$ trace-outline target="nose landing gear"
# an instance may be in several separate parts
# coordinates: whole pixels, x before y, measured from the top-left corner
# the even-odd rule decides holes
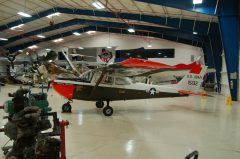
[[[62,105],[62,112],[65,113],[71,113],[72,111],[71,112],[72,108],[72,107],[70,103],[73,101],[68,101],[68,102]]]

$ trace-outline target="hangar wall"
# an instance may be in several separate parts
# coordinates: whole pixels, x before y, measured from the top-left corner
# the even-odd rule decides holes
[[[83,47],[87,48],[88,47],[105,47],[111,45],[109,46],[115,47],[120,50],[127,49],[134,49],[138,48],[143,47],[146,49],[148,49],[147,45],[149,40],[147,42],[147,38],[140,37],[134,36],[136,37],[124,35],[110,34],[100,33],[101,34],[97,33],[99,34],[94,36],[82,37],[81,39],[62,44],[68,47],[58,46],[51,47],[49,48],[55,51],[66,51],[69,49],[66,47],[72,48]],[[174,48],[175,50],[175,58],[166,58],[156,59],[160,62],[162,62],[173,65],[180,63],[191,63],[191,55],[194,55],[196,59],[198,56],[203,56],[203,53],[201,48],[188,45],[170,41],[162,39],[153,39],[151,38],[150,44],[152,45],[151,49],[161,49]],[[43,53],[41,52],[46,52],[45,50],[41,50],[38,52]],[[204,63],[204,61],[202,58],[202,62]]]

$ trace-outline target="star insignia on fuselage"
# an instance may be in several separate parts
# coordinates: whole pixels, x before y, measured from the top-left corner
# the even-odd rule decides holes
[[[151,95],[155,95],[156,91],[156,89],[154,88],[152,88],[149,90],[150,94]]]

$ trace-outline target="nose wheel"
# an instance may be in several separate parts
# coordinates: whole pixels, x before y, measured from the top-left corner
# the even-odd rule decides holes
[[[65,113],[71,113],[72,111],[71,112],[72,108],[72,107],[70,103],[71,102],[68,102],[62,105],[62,112]]]

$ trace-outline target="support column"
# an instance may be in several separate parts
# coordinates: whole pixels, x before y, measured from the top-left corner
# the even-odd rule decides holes
[[[207,68],[215,68],[213,54],[211,45],[209,40],[206,40],[206,41],[203,48],[206,60],[205,58],[206,65],[209,67]],[[207,78],[209,79],[211,83],[214,83],[215,82],[215,78],[214,74],[209,74]]]
[[[239,90],[238,91],[239,85],[239,45],[240,19],[239,14],[240,6],[239,8],[240,2],[237,0],[232,0],[231,2],[228,0],[221,0],[219,4],[218,13],[219,24],[221,33],[222,41],[224,48],[226,63],[227,68],[227,72],[229,83],[230,91],[232,98],[233,102],[238,100],[238,96]]]
[[[223,47],[222,45],[220,33],[219,26],[218,24],[212,24],[209,31],[208,38],[207,40],[206,38],[206,44],[207,52],[205,53],[209,54],[208,56],[212,57],[212,64],[216,70],[216,78],[218,91],[220,94],[221,90],[221,79],[222,61],[222,53]]]
[[[240,27],[239,22],[240,24],[239,12],[239,8],[240,2],[237,0],[230,0],[232,1],[226,0],[221,0],[219,5],[218,12],[218,16],[221,34],[222,38],[222,42],[224,47],[225,57],[227,68],[227,72],[229,84],[230,91],[232,98],[233,102],[238,100],[239,86],[239,41],[240,35],[239,31],[240,31],[239,27]]]

